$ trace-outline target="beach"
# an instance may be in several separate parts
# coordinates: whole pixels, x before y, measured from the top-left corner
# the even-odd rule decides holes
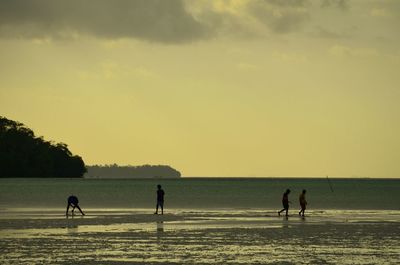
[[[247,210],[223,209],[198,210],[170,209],[163,215],[154,215],[152,209],[133,210],[129,209],[86,209],[87,216],[74,215],[66,218],[62,209],[2,209],[0,223],[0,264],[7,264],[238,264],[398,264],[400,260],[400,212],[395,210],[362,210],[358,211],[342,210],[313,210],[308,212],[306,218],[299,217],[294,209],[288,218],[283,216],[279,217],[275,211],[259,209]]]
[[[223,265],[277,264],[400,265],[400,0],[90,0],[82,1],[52,0],[0,0],[0,265],[180,264]]]
[[[184,178],[174,180],[135,179],[0,179],[0,264],[400,264],[400,199],[399,194],[400,180],[356,179],[331,179],[329,186],[326,179],[225,179],[221,178],[209,179]],[[79,204],[86,215],[82,217],[77,210],[74,216],[65,216],[67,197],[73,193],[79,198]],[[165,215],[155,215],[156,190],[159,183],[165,191]],[[291,188],[289,217],[279,216],[277,212],[282,208],[281,199],[286,188]],[[305,219],[298,215],[299,207],[298,196],[305,187],[307,191],[306,197],[308,202]]]

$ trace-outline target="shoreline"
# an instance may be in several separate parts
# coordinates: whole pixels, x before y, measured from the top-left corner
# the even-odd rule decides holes
[[[394,264],[399,262],[400,246],[400,211],[342,210],[310,210],[304,219],[295,215],[295,211],[287,218],[278,216],[275,210],[226,210],[166,209],[165,215],[153,215],[154,209],[100,209],[90,208],[84,209],[87,215],[66,218],[62,208],[43,209],[39,208],[0,209],[0,264],[7,264],[211,264],[371,264]]]
[[[166,209],[164,215],[154,215],[154,209],[148,208],[137,209],[121,208],[111,208],[107,209],[95,208],[90,208],[84,209],[86,215],[82,216],[78,213],[66,216],[64,208],[52,208],[48,209],[40,208],[10,208],[6,209],[2,208],[0,211],[0,231],[4,229],[11,228],[19,229],[39,227],[59,227],[67,220],[74,222],[78,225],[108,225],[118,223],[122,224],[151,223],[162,221],[166,223],[171,222],[196,222],[201,221],[201,224],[212,223],[217,223],[228,226],[233,223],[246,225],[261,224],[269,225],[284,222],[308,224],[357,223],[400,223],[400,210],[325,210],[319,209],[306,211],[306,214],[304,218],[298,215],[298,209],[290,211],[288,217],[283,215],[279,216],[276,209]]]

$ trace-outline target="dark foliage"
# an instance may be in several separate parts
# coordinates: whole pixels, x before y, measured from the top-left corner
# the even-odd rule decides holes
[[[85,165],[81,157],[72,154],[65,143],[53,143],[45,140],[41,137],[35,137],[34,132],[23,124],[0,116],[0,177],[82,177],[86,170]]]
[[[87,166],[88,171],[85,177],[108,178],[178,178],[182,175],[180,172],[167,165],[153,165],[131,166],[119,166],[114,164],[112,165],[101,165]]]

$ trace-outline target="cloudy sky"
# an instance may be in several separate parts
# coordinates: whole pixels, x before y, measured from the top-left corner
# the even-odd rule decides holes
[[[400,5],[398,0],[207,0],[189,1],[167,0],[30,0],[0,0],[0,115],[22,122],[46,139],[67,143],[73,153],[81,155],[87,164],[169,164],[182,172],[184,176],[319,176],[400,177]]]

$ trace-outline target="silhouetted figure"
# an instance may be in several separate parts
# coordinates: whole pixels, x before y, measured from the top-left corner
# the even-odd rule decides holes
[[[306,209],[307,202],[305,197],[306,191],[304,188],[303,190],[299,197],[299,201],[301,208],[300,212],[299,210],[299,215],[303,216],[304,218],[304,213]]]
[[[288,196],[290,192],[290,189],[287,189],[283,195],[282,201],[283,209],[279,211],[278,210],[278,214],[280,217],[280,213],[284,211],[286,211],[286,216],[288,216],[288,212],[289,206],[290,200],[289,202]]]
[[[77,209],[82,213],[80,214],[85,215],[81,209],[78,204],[79,202],[77,197],[73,195],[72,195],[68,197],[67,204],[66,215],[68,216],[69,207],[71,206],[72,208],[72,214],[74,214],[74,212],[75,208],[79,208]]]
[[[157,189],[158,187],[156,194],[157,192],[157,199],[156,210],[154,214],[158,214],[158,209],[160,206],[161,210],[161,214],[163,214],[164,198],[165,193],[163,189],[162,190],[161,185],[157,185]]]

